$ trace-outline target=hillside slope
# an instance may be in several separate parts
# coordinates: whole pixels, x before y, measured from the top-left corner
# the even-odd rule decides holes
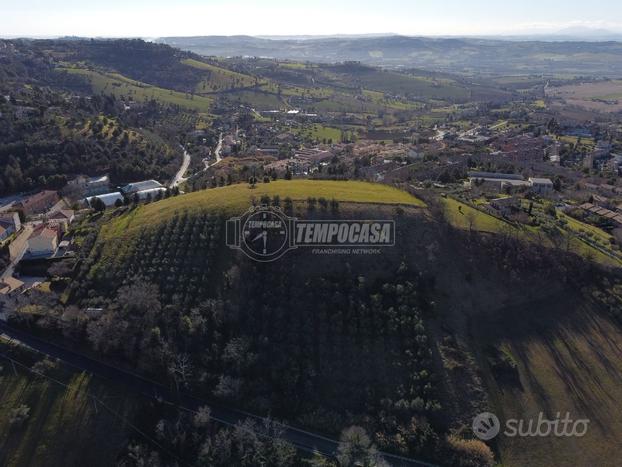
[[[379,449],[446,465],[492,466],[490,447],[503,464],[546,466],[574,455],[586,465],[614,463],[614,453],[602,449],[617,432],[620,420],[614,406],[619,389],[620,327],[612,318],[622,302],[622,288],[615,277],[575,255],[509,236],[456,229],[435,207],[389,186],[357,182],[294,180],[260,184],[254,190],[243,184],[190,193],[136,207],[127,207],[102,215],[103,225],[92,249],[86,248],[63,295],[66,307],[101,308],[101,313],[68,322],[61,320],[63,307],[30,317],[52,326],[63,323],[58,331],[76,336],[81,344],[164,382],[183,385],[199,395],[333,436],[350,425],[363,425]],[[224,245],[225,219],[243,213],[254,201],[276,203],[275,194],[297,218],[396,219],[396,245],[373,254],[328,254],[300,248],[271,263],[258,263]],[[531,416],[541,410],[550,415],[568,409],[575,418],[589,416],[596,428],[585,438],[573,440],[571,451],[561,440],[498,439],[485,445],[474,437],[469,427],[475,415],[488,410],[502,417]],[[307,201],[311,197],[340,200],[334,209]]]
[[[610,446],[622,437],[622,420],[618,408],[622,395],[622,333],[619,327],[590,304],[573,294],[568,293],[551,297],[545,300],[523,306],[509,308],[502,313],[505,319],[501,320],[493,318],[473,331],[483,349],[487,344],[505,348],[515,361],[518,369],[518,381],[511,383],[493,371],[488,374],[487,381],[491,389],[493,410],[502,419],[516,418],[537,419],[540,412],[548,419],[555,419],[558,412],[563,417],[568,412],[572,420],[589,419],[588,431],[583,438],[548,437],[544,438],[514,438],[500,437],[497,445],[504,465],[509,467],[563,465],[615,465]]]

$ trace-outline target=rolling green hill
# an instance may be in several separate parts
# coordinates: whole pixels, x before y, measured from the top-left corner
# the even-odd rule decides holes
[[[207,76],[196,87],[196,92],[201,93],[212,93],[225,90],[231,90],[239,88],[248,88],[260,84],[259,80],[251,76],[237,72],[201,61],[194,59],[185,59],[180,63],[199,70],[205,71]]]
[[[385,185],[354,181],[281,180],[268,183],[258,183],[254,189],[250,189],[245,183],[195,192],[164,200],[139,207],[127,214],[113,220],[102,229],[103,238],[112,238],[120,234],[135,233],[146,227],[152,227],[168,220],[178,213],[184,211],[189,212],[207,210],[230,214],[240,214],[250,207],[253,199],[258,202],[263,195],[272,197],[278,195],[282,200],[288,197],[295,201],[303,201],[310,197],[332,199],[343,202],[396,205],[400,204],[419,207],[425,206],[422,201],[405,192]]]
[[[72,74],[76,74],[87,78],[94,92],[106,94],[142,102],[150,100],[156,100],[163,104],[174,105],[190,110],[194,110],[202,112],[209,112],[212,102],[209,97],[193,95],[162,88],[133,80],[117,73],[110,73],[81,68],[80,67],[66,67],[58,68],[58,72],[66,72]]]

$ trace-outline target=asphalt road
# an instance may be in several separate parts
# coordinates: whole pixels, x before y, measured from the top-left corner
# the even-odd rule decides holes
[[[203,161],[205,165],[205,170],[209,169],[210,167],[215,165],[217,164],[222,160],[221,155],[223,139],[223,136],[222,131],[219,136],[219,140],[215,149],[214,150],[215,161],[210,163],[209,160],[204,159]]]
[[[191,157],[184,147],[182,145],[183,155],[183,159],[182,164],[179,170],[169,185],[169,188],[173,188],[177,186],[181,183],[186,180],[184,176],[187,171],[191,161]]]
[[[227,425],[232,426],[245,419],[250,419],[262,423],[267,419],[237,409],[226,407],[221,404],[214,404],[184,393],[176,394],[170,388],[134,373],[111,365],[38,338],[24,331],[9,326],[6,322],[0,321],[0,333],[5,335],[51,357],[56,358],[75,368],[125,385],[131,390],[151,398],[172,404],[186,410],[194,411],[203,406],[210,406],[212,419]],[[334,457],[338,447],[338,441],[313,433],[286,425],[281,425],[283,438],[299,449],[309,453],[316,451],[326,456]],[[386,453],[381,453],[385,460],[395,466],[417,466],[436,467],[432,464]]]

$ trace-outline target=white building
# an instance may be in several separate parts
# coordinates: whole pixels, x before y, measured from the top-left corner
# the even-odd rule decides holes
[[[465,184],[465,186],[471,189],[478,188],[483,191],[487,191],[491,192],[500,193],[507,190],[512,190],[530,186],[530,182],[523,179],[523,177],[519,174],[494,173],[488,172],[468,172],[468,180]]]
[[[121,188],[122,193],[126,195],[133,194],[138,192],[143,191],[159,188],[164,188],[163,185],[155,180],[147,180],[143,181],[131,183]]]
[[[89,198],[86,200],[89,205],[91,205],[93,200],[96,198],[101,200],[107,208],[116,206],[115,205],[118,199],[123,203],[124,197],[120,192],[115,192],[99,195]]]
[[[160,192],[163,196],[166,191],[167,190],[163,187],[159,188],[151,188],[153,189],[142,190],[136,193],[141,201],[148,199],[150,196],[151,200],[155,200]]]

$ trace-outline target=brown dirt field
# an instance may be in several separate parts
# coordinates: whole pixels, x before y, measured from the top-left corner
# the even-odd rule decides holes
[[[564,100],[566,104],[581,107],[590,110],[602,112],[615,112],[622,111],[622,81],[618,80],[606,81],[588,83],[583,83],[557,87],[550,87],[546,89],[546,93],[547,97]]]

